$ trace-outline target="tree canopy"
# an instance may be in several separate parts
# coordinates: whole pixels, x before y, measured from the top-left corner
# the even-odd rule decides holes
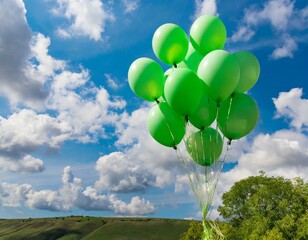
[[[222,199],[222,205],[218,207],[218,210],[225,221],[218,224],[226,239],[235,240],[308,240],[308,184],[303,181],[300,177],[292,180],[281,177],[267,177],[263,171],[259,176],[253,176],[236,182],[229,191],[223,194]],[[201,239],[202,235],[202,222],[191,223],[191,226],[187,233],[183,235],[181,239]]]
[[[292,239],[303,240],[308,238],[308,220],[307,216],[308,204],[308,184],[299,178],[292,180],[281,177],[267,177],[262,171],[260,176],[253,176],[235,183],[231,189],[222,196],[223,205],[218,208],[221,216],[231,224],[232,228],[226,235],[231,239],[246,239],[253,240],[255,239],[270,240]]]

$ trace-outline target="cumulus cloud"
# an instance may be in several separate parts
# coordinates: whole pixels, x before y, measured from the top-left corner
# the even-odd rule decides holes
[[[25,7],[22,1],[16,0],[10,1],[0,1],[0,53],[1,57],[0,62],[0,82],[1,86],[0,91],[0,95],[7,97],[12,105],[22,102],[32,106],[39,104],[47,97],[47,92],[44,90],[43,83],[36,78],[32,78],[25,73],[29,65],[28,60],[30,52],[31,33],[25,17],[26,11]]]
[[[69,21],[70,25],[65,28],[58,28],[57,32],[59,36],[64,38],[68,38],[76,36],[83,36],[88,37],[93,40],[97,41],[101,40],[101,34],[105,31],[106,23],[109,21],[114,21],[115,17],[111,11],[106,9],[106,8],[102,1],[98,0],[57,0],[58,6],[52,10],[57,15],[64,17]]]
[[[275,105],[276,109],[276,116],[277,118],[281,117],[285,117],[286,118],[291,119],[291,121],[290,125],[294,127],[298,130],[307,130],[308,128],[308,99],[303,99],[302,97],[303,93],[303,89],[299,88],[296,88],[292,89],[288,92],[280,92],[278,98],[273,98],[273,101]]]
[[[6,207],[20,207],[22,202],[26,199],[27,194],[32,190],[32,186],[28,184],[20,184],[22,185],[7,183],[8,182],[4,182],[0,183],[0,202],[1,206]]]
[[[106,155],[102,157],[97,161],[95,169],[99,172],[100,178],[96,183],[97,189],[110,189],[111,191],[126,192],[145,190],[146,187],[149,186],[153,176],[140,162],[130,161],[123,152],[113,152],[113,153]]]
[[[4,37],[0,44],[6,44],[5,35],[11,36],[14,41],[7,39],[8,44],[0,48],[1,53],[8,56],[0,69],[1,90],[6,94],[15,112],[5,118],[0,116],[0,169],[17,172],[36,172],[44,170],[44,165],[41,159],[33,157],[32,153],[43,148],[58,149],[65,140],[75,140],[84,143],[97,141],[98,138],[107,137],[104,131],[104,126],[113,125],[120,116],[117,112],[125,107],[126,102],[118,97],[111,97],[105,88],[95,86],[92,81],[88,70],[81,67],[76,71],[71,71],[68,63],[64,60],[56,59],[49,55],[48,49],[51,43],[50,38],[39,33],[33,35],[30,41],[24,36],[23,32],[31,34],[26,22],[24,5],[11,1],[12,6],[7,6],[8,9],[13,9],[17,12],[16,23],[19,32],[15,32],[14,27],[8,28],[1,28],[0,33]],[[27,88],[32,86],[28,81],[35,82],[45,94],[43,98],[28,98],[26,94],[33,93]],[[13,87],[15,82],[22,90]],[[11,46],[18,37],[16,44]],[[16,78],[19,70],[19,78]],[[11,49],[16,48],[16,52]],[[28,86],[23,88],[24,84]]]
[[[81,179],[74,177],[69,166],[64,168],[62,179],[62,188],[56,191],[54,191],[47,189],[37,191],[33,189],[26,195],[26,199],[24,203],[27,207],[38,209],[54,211],[67,211],[71,209],[74,205],[74,201],[79,197],[77,196],[81,193],[82,187],[82,183]]]
[[[307,178],[308,165],[307,161],[308,157],[308,139],[306,135],[289,130],[281,130],[271,134],[261,134],[256,137],[252,143],[250,150],[239,158],[237,166],[231,170],[222,174],[221,180],[219,184],[221,189],[220,192],[225,192],[231,187],[233,183],[252,175],[258,175],[259,171],[264,171],[271,176],[283,176],[289,178],[293,178],[298,177]]]
[[[280,30],[284,30],[288,27],[289,19],[292,15],[294,11],[294,2],[289,0],[270,0],[264,4],[263,8],[259,9],[255,7],[249,8],[245,11],[244,22],[251,26],[255,26],[265,22],[269,22],[274,28]]]
[[[303,9],[296,9],[294,3],[296,2],[289,0],[269,0],[261,6],[253,5],[245,9],[244,17],[240,22],[237,30],[230,38],[230,42],[249,41],[255,35],[258,27],[268,24],[272,27],[275,37],[280,44],[274,46],[275,48],[271,55],[272,59],[278,59],[287,57],[292,58],[297,48],[298,42],[299,40],[293,36],[293,31],[303,30],[305,25],[307,25],[308,19],[306,15],[307,10]]]
[[[43,83],[46,82],[46,77],[55,75],[55,71],[59,70],[63,70],[66,66],[66,62],[62,60],[56,59],[49,55],[49,51],[48,49],[51,43],[50,38],[46,37],[43,34],[40,33],[33,35],[31,43],[31,50],[30,61],[33,60],[38,62],[40,64],[32,64],[32,69],[28,69],[29,73],[30,72],[36,70],[34,73],[36,75],[40,75],[40,79]]]
[[[293,39],[288,35],[286,35],[282,40],[282,45],[277,47],[274,50],[271,55],[271,56],[273,59],[277,59],[286,57],[293,58],[294,52],[298,49],[296,41]]]
[[[216,0],[195,0],[195,12],[194,17],[196,18],[200,16],[205,14],[214,15],[219,15],[217,11],[217,4]]]
[[[144,215],[149,214],[155,212],[155,208],[153,204],[143,198],[141,198],[138,196],[132,197],[130,202],[126,203],[123,201],[118,199],[115,194],[105,195],[100,195],[95,188],[91,187],[87,187],[82,193],[77,200],[75,204],[78,207],[85,210],[108,211],[112,211],[118,214],[123,215],[128,215],[133,216]]]
[[[133,197],[132,196],[131,202],[127,204],[120,200],[115,199],[113,200],[112,200],[114,212],[120,213],[124,215],[134,215],[132,216],[140,215],[144,215],[149,213],[153,213],[155,211],[155,207],[148,201],[144,199],[137,196]]]
[[[0,183],[0,205],[6,207],[17,207],[26,206],[30,208],[53,211],[68,211],[75,207],[86,210],[101,211],[110,211],[122,215],[131,215],[138,216],[148,214],[155,212],[155,208],[153,204],[143,198],[136,196],[132,197],[129,203],[127,203],[121,200],[114,194],[104,195],[105,194],[100,194],[96,188],[89,186],[84,189],[83,188],[81,179],[74,177],[71,168],[68,166],[64,168],[62,179],[62,187],[57,190],[53,190],[45,189],[37,191],[30,184],[12,184],[5,182]]]
[[[146,128],[146,120],[149,109],[149,106],[143,106],[130,114],[126,113],[122,115],[121,120],[117,122],[116,129],[118,139],[116,142],[117,147],[123,150],[105,155],[98,159],[96,165],[96,169],[99,173],[100,177],[95,186],[99,189],[109,189],[116,192],[128,192],[143,191],[150,187],[155,187],[162,188],[166,186],[174,186],[177,174],[183,174],[183,171],[178,161],[176,152],[172,149],[162,146],[153,140]]]
[[[105,137],[103,125],[112,125],[119,117],[117,111],[122,109],[126,106],[126,102],[120,98],[116,98],[113,100],[107,90],[102,87],[99,88],[93,85],[90,79],[89,72],[83,68],[79,73],[67,71],[64,71],[54,77],[54,81],[51,85],[51,94],[47,105],[49,109],[58,112],[57,119],[62,124],[70,128],[68,139],[77,140],[81,142],[94,142],[100,137]]]
[[[30,154],[43,146],[47,146],[51,148],[57,148],[61,140],[61,136],[66,135],[66,129],[61,126],[56,119],[53,118],[46,114],[38,114],[32,110],[24,109],[14,113],[7,118],[0,117],[0,129],[1,133],[0,138],[0,168],[10,171],[19,172],[33,172],[42,171],[44,168],[43,161],[37,158],[32,157]]]

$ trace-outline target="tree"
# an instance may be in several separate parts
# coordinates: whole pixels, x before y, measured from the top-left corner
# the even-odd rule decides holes
[[[204,227],[202,221],[196,221],[192,220],[190,223],[188,231],[183,233],[180,238],[180,240],[198,240],[209,239],[208,235],[205,235],[204,231]],[[221,239],[221,235],[218,235],[216,231],[214,231],[213,226],[214,226],[219,229],[220,234],[222,233],[224,236],[227,232],[231,237],[231,231],[235,230],[234,229],[231,225],[225,222],[221,222],[217,220],[213,221],[207,221],[205,222],[206,228],[212,230],[210,239]]]
[[[293,181],[280,177],[267,177],[263,171],[260,176],[253,176],[235,183],[230,190],[222,196],[223,205],[218,208],[221,216],[231,224],[234,229],[226,234],[227,239],[267,240],[274,239],[280,240],[284,239],[301,240],[307,239],[308,223],[307,219],[308,199],[308,185],[302,179],[298,178]]]
[[[190,223],[188,231],[182,234],[180,238],[180,240],[200,240],[201,237],[203,233],[203,227],[202,222],[191,220]]]

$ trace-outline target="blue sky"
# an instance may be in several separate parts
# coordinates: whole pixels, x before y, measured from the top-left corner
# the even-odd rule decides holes
[[[298,176],[307,179],[308,165],[308,102],[307,97],[308,27],[308,6],[305,0],[231,1],[200,0],[192,1],[161,1],[121,0],[116,1],[86,0],[13,0],[0,2],[0,212],[0,218],[20,218],[77,215],[116,216],[144,216],[174,218],[200,218],[198,206],[192,194],[186,177],[178,162],[174,151],[155,142],[146,131],[146,117],[151,105],[136,97],[128,87],[127,72],[130,65],[138,57],[149,57],[159,62],[152,51],[151,42],[153,34],[160,25],[168,22],[178,24],[188,33],[192,22],[202,14],[218,15],[226,26],[228,37],[225,49],[231,52],[247,50],[256,55],[260,62],[261,72],[258,82],[248,93],[258,101],[260,117],[257,127],[249,136],[234,143],[218,185],[217,196],[213,206],[219,205],[221,195],[236,181],[264,170],[270,175],[292,178]],[[219,216],[214,206],[212,218]],[[160,63],[164,70],[169,67]]]

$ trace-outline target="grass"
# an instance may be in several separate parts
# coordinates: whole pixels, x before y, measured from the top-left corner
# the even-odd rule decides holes
[[[133,218],[106,218],[94,217],[72,216],[71,217],[67,217],[35,219],[18,219],[10,220],[0,219],[0,239],[3,240],[51,240],[55,239],[62,240],[76,240],[78,239],[89,240],[145,240],[143,239],[154,240],[178,240],[181,234],[187,230],[189,226],[189,221],[182,220],[168,219]]]

